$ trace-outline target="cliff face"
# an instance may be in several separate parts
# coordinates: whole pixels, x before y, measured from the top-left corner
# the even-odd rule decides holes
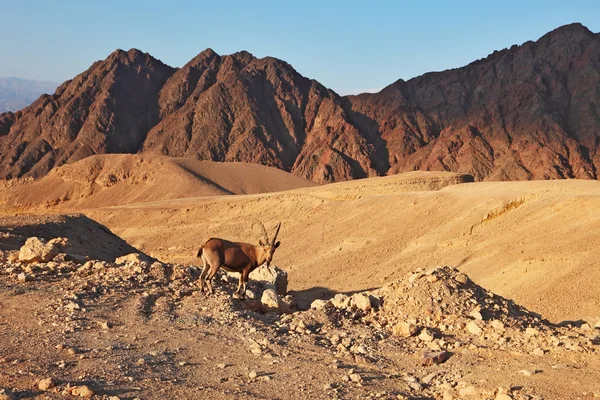
[[[495,53],[486,58],[459,69],[424,75],[406,82],[398,81],[376,94],[364,94],[349,98],[352,110],[370,123],[364,123],[360,128],[384,139],[389,153],[387,161],[391,172],[419,169],[448,170],[473,174],[478,179],[498,179],[507,180],[561,178],[596,178],[600,159],[598,152],[598,137],[600,133],[600,35],[594,34],[578,23],[557,29],[538,40]]]
[[[375,94],[341,97],[315,81],[301,76],[286,62],[272,58],[258,59],[245,51],[222,57],[208,48],[178,71],[137,50],[117,51],[76,78],[63,84],[53,96],[43,96],[22,112],[0,114],[0,178],[44,175],[53,167],[98,153],[133,153],[144,152],[220,161],[244,161],[279,167],[321,183],[419,169],[471,173],[477,180],[496,179],[598,178],[600,124],[600,36],[575,23],[549,33],[536,41],[502,50],[462,68],[428,74],[406,81],[398,81]]]

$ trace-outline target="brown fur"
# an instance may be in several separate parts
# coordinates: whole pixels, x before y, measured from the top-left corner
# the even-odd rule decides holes
[[[212,281],[220,267],[229,272],[240,272],[240,277],[239,284],[235,294],[240,297],[244,298],[249,274],[254,270],[263,264],[270,265],[276,248],[280,246],[280,242],[275,242],[281,223],[277,227],[273,240],[269,242],[268,238],[265,233],[267,244],[260,241],[258,246],[247,243],[233,242],[224,239],[212,238],[206,241],[199,250],[197,256],[202,258],[203,262],[203,269],[200,279],[200,283],[201,291],[204,291],[205,281],[208,288],[209,292],[213,293]]]

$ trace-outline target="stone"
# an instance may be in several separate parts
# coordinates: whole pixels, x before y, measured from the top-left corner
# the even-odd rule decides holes
[[[537,348],[533,350],[532,354],[538,356],[544,356],[546,351],[540,348]]]
[[[352,373],[350,374],[349,375],[349,379],[353,382],[358,383],[362,382],[362,377],[360,374],[356,373]]]
[[[367,311],[371,310],[372,306],[370,298],[366,295],[362,293],[358,293],[354,295],[353,294],[352,299],[354,304],[358,309],[366,312]]]
[[[331,300],[332,305],[336,308],[341,309],[349,308],[351,305],[351,297],[348,296],[341,293],[337,293]]]
[[[600,329],[600,320],[598,320],[598,321],[594,326],[595,329]]]
[[[275,289],[278,295],[284,296],[287,294],[288,278],[287,272],[277,267],[263,265],[251,272],[249,276],[249,279],[263,284],[266,288],[271,288]]]
[[[258,374],[255,370],[252,370],[248,375],[250,379],[253,379],[257,378]]]
[[[146,262],[150,261],[149,257],[145,256],[144,254],[138,253],[132,253],[119,257],[115,258],[115,264],[121,265],[129,263],[140,263],[145,261]]]
[[[510,394],[502,393],[498,393],[495,398],[495,400],[513,400],[512,396],[508,395]]]
[[[504,331],[505,329],[504,323],[502,321],[498,320],[494,320],[491,322],[491,326],[497,331]]]
[[[428,366],[435,365],[443,363],[449,359],[450,353],[443,351],[436,352],[425,352],[420,363],[424,366]]]
[[[59,254],[59,249],[57,245],[53,243],[48,243],[45,239],[34,237],[30,237],[20,249],[19,254],[19,261],[28,263],[39,262],[46,262],[50,261]]]
[[[263,306],[267,308],[274,309],[278,309],[279,307],[279,301],[278,296],[275,290],[276,289],[268,288],[263,291],[263,292],[260,300]]]
[[[426,342],[430,342],[434,340],[434,336],[432,332],[427,329],[423,329],[419,335],[418,338],[422,341]]]
[[[397,324],[392,328],[392,330],[393,334],[397,336],[406,337],[410,337],[415,335],[418,333],[418,329],[416,325],[406,322],[401,322]]]
[[[30,280],[30,277],[25,273],[19,273],[17,276],[17,280],[20,282],[26,282]]]
[[[55,387],[55,383],[53,379],[51,378],[44,378],[46,379],[41,379],[38,384],[38,388],[43,391],[46,391],[54,387]]]
[[[330,301],[327,300],[317,299],[311,303],[311,309],[321,309],[325,308],[329,303],[330,305]]]
[[[525,334],[528,336],[537,336],[539,335],[539,331],[538,330],[534,328],[528,327],[527,329],[526,327]]]
[[[466,326],[467,331],[474,335],[478,335],[476,336],[482,335],[483,331],[475,321],[470,321]]]
[[[76,396],[87,398],[91,398],[95,394],[93,390],[91,390],[88,386],[84,385],[80,386],[72,387],[71,391],[71,395]]]
[[[470,312],[469,316],[476,320],[483,320],[483,318],[481,312],[477,310],[474,310]]]
[[[466,274],[460,273],[456,275],[454,279],[459,283],[461,284],[465,284],[468,283],[469,279]]]
[[[473,385],[469,385],[459,390],[459,394],[462,396],[475,396],[479,394],[479,391]]]

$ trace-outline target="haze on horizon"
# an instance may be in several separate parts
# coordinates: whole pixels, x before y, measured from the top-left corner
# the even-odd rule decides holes
[[[375,5],[358,2],[307,2],[286,6],[270,0],[251,5],[241,2],[225,5],[209,2],[169,5],[155,1],[84,3],[67,0],[59,4],[39,2],[34,8],[19,1],[3,5],[4,22],[0,27],[0,52],[6,61],[0,65],[0,75],[60,83],[75,76],[116,49],[138,48],[174,67],[180,67],[204,49],[210,47],[220,54],[228,54],[245,49],[258,57],[271,56],[287,61],[303,75],[317,80],[341,94],[351,94],[378,90],[399,79],[409,79],[427,72],[459,67],[486,56],[495,51],[538,38],[561,25],[580,22],[594,32],[600,31],[600,3],[588,0],[569,4],[557,1],[519,2],[512,0],[496,5],[484,5],[470,0],[455,5],[442,2],[414,5],[401,5],[395,2],[382,2]]]

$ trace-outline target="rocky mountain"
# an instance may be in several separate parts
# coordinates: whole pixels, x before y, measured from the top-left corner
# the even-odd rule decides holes
[[[286,62],[270,57],[259,59],[244,51],[223,57],[208,48],[180,69],[174,69],[137,50],[117,51],[72,80],[64,83],[52,96],[45,95],[21,112],[0,114],[0,178],[44,175],[55,166],[100,153],[148,153],[220,161],[243,161],[275,166],[319,182],[337,181],[418,169],[471,173],[477,180],[501,180],[567,178],[596,178],[600,160],[600,37],[579,24],[571,24],[550,32],[537,41],[499,51],[461,68],[428,74],[407,81],[399,80],[378,93],[341,97],[314,80],[303,77]]]
[[[49,82],[32,80],[21,79],[12,77],[6,78],[0,77],[0,113],[10,111],[16,111],[24,108],[33,102],[41,95],[45,93],[52,93],[59,85],[53,82]]]

